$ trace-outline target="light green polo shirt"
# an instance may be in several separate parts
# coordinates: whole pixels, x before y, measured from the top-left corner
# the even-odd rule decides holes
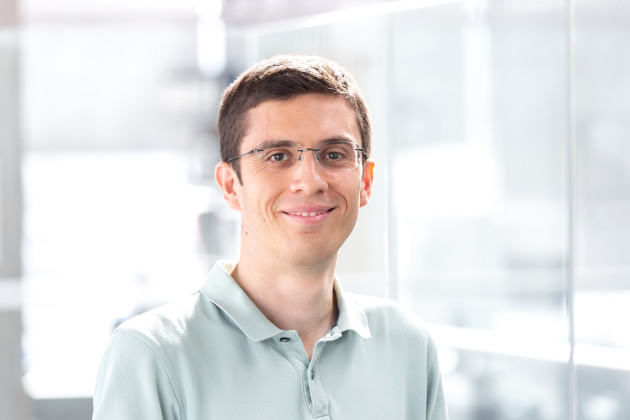
[[[235,265],[220,261],[214,267],[200,291],[189,297],[147,312],[124,323],[116,330],[100,366],[94,396],[94,420],[231,420],[300,420],[304,419],[395,420],[446,420],[447,416],[435,345],[421,320],[392,301],[343,292],[337,278],[334,285],[339,309],[338,322],[315,346],[310,362],[296,331],[280,330],[262,314],[229,274]]]

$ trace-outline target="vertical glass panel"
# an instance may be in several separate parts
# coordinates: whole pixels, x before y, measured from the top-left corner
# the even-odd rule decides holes
[[[398,16],[395,34],[395,71],[396,135],[397,145],[394,169],[399,230],[399,271],[401,279],[401,299],[416,307],[427,307],[425,317],[441,323],[477,328],[497,329],[511,312],[542,310],[551,319],[539,319],[542,329],[534,331],[558,338],[567,337],[562,318],[564,287],[562,273],[565,231],[564,68],[561,4],[524,13],[518,3],[501,2],[485,10],[463,10],[460,5],[422,10]],[[433,49],[403,48],[410,39],[428,40]],[[540,28],[539,35],[531,33],[532,24]],[[475,304],[467,306],[462,299]],[[434,22],[426,25],[417,22]]]
[[[630,418],[630,339],[627,322],[630,317],[630,166],[630,82],[630,5],[625,2],[606,0],[597,2],[577,0],[575,4],[574,70],[575,76],[575,141],[577,149],[577,220],[576,243],[577,257],[575,309],[576,341],[576,358],[578,378],[578,419],[583,420],[618,420]]]
[[[21,153],[20,142],[20,50],[17,31],[4,28],[0,25],[0,194],[0,280],[18,278],[21,274],[21,246],[22,223],[21,212],[20,157]]]
[[[440,343],[461,353],[478,352],[489,369],[475,370],[460,357],[457,363],[444,367],[448,394],[458,418],[568,419],[567,388],[569,347],[565,314],[566,190],[566,83],[563,2],[476,1],[458,3],[395,14],[393,71],[395,112],[391,123],[395,130],[396,147],[392,167],[397,226],[397,264],[400,301],[431,322]],[[467,397],[466,390],[481,388],[488,390],[482,397]],[[544,392],[539,385],[541,376],[546,377]],[[515,389],[524,390],[516,397]]]

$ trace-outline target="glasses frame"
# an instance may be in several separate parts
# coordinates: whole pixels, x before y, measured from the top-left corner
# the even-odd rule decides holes
[[[295,150],[300,153],[296,160],[301,163],[303,154],[306,151],[313,151],[318,167],[325,171],[330,172],[343,172],[347,170],[340,170],[336,171],[322,167],[319,163],[320,158],[319,153],[323,151],[323,149],[313,148],[302,148]],[[231,157],[225,160],[226,163],[230,163],[235,160],[254,153],[258,152],[262,152],[268,149],[260,148],[254,148],[240,155]],[[362,155],[366,158],[368,157],[365,152],[364,148],[357,147],[358,145],[348,142],[354,146],[353,149],[362,153]],[[357,168],[361,165],[357,165],[356,167],[347,169],[349,171]],[[363,160],[361,157],[360,161],[362,164]],[[301,147],[298,143],[296,146]],[[290,172],[294,170],[285,171]]]

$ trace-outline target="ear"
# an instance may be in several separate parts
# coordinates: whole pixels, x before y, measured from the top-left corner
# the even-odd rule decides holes
[[[365,206],[368,202],[370,198],[372,193],[373,179],[373,173],[375,162],[369,159],[364,162],[363,176],[361,188],[360,199],[360,207]]]
[[[232,209],[239,211],[241,210],[240,203],[236,189],[236,185],[239,181],[235,172],[231,165],[222,161],[215,166],[215,179],[223,194],[224,199]]]

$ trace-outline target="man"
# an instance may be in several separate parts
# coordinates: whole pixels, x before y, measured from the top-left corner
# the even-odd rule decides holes
[[[308,419],[447,420],[436,349],[422,322],[390,301],[345,293],[334,274],[338,250],[354,228],[360,207],[366,205],[372,192],[374,163],[369,159],[370,125],[366,107],[353,78],[335,63],[318,57],[300,56],[278,56],[262,62],[241,75],[224,93],[218,120],[222,160],[214,173],[227,203],[241,214],[241,249],[238,263],[218,262],[199,293],[131,319],[117,329],[100,367],[94,399],[94,419],[122,420],[157,419],[259,419],[292,420]]]

